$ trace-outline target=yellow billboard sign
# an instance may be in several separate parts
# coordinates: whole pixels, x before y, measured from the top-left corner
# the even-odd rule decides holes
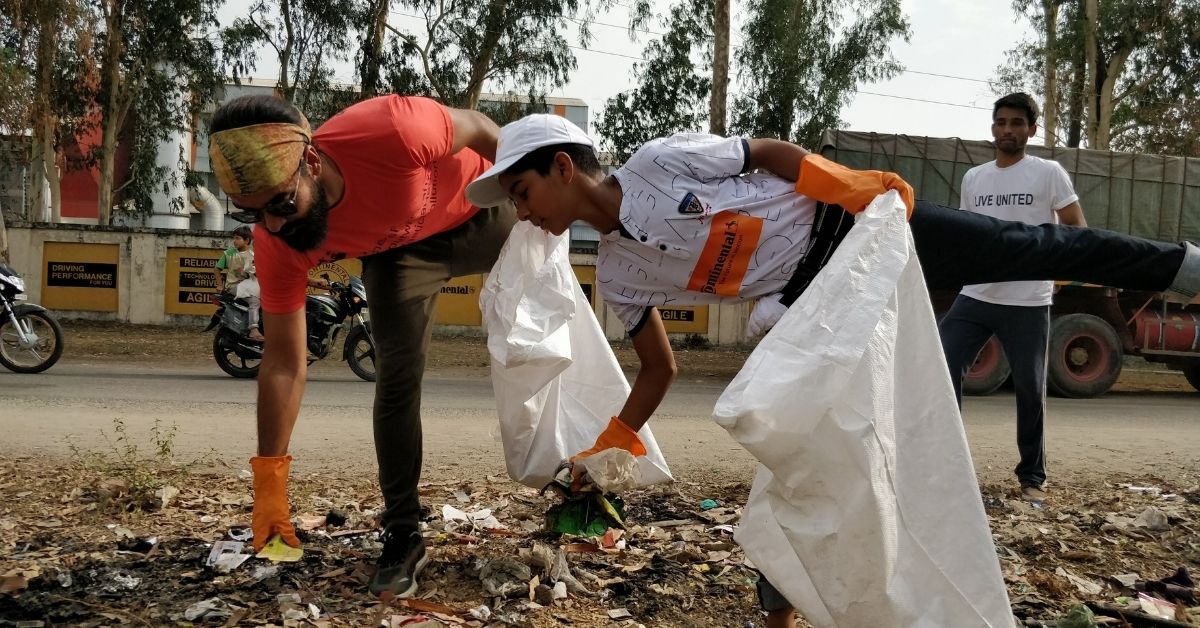
[[[211,315],[215,309],[212,300],[217,291],[214,267],[224,250],[218,249],[175,247],[167,249],[167,255],[165,272],[164,309],[167,314],[201,315]]]
[[[445,325],[478,326],[482,325],[482,317],[479,305],[479,292],[485,276],[481,274],[455,278],[440,290],[436,305],[434,319],[435,323]]]
[[[666,332],[677,333],[691,333],[708,334],[708,320],[709,306],[705,305],[685,307],[658,307],[659,314],[663,321]]]
[[[351,276],[362,278],[362,266],[361,261],[355,258],[347,258],[333,262],[325,262],[310,269],[308,275],[310,280],[324,279],[344,285],[348,285]],[[307,293],[325,293],[321,289],[309,288]]]
[[[68,242],[45,242],[43,246],[43,278],[41,296],[42,305],[50,309],[84,311],[116,312],[118,308],[117,274],[118,270],[119,244],[92,244]]]

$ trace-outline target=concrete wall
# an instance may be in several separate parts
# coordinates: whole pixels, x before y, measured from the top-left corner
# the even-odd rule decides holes
[[[212,271],[198,267],[182,269],[181,254],[192,260],[215,257],[230,244],[225,232],[56,224],[10,222],[8,228],[11,266],[25,278],[30,302],[45,304],[63,317],[157,325],[195,325],[205,322],[213,307],[205,303],[182,306],[180,302],[189,289],[181,286],[180,272],[204,279]],[[749,304],[684,307],[672,311],[678,319],[665,321],[668,331],[675,335],[698,334],[714,344],[738,344],[744,342],[743,333],[751,308]],[[439,299],[437,320],[447,331],[484,333],[478,322],[477,288],[483,280],[480,276],[456,280]],[[115,265],[115,299],[95,299],[96,293],[111,297],[113,288],[46,288],[51,256],[84,264],[94,261],[106,269]],[[618,318],[604,304],[594,285],[595,254],[571,254],[571,261],[584,287],[592,296],[592,303],[602,328],[610,339],[624,339],[626,335]],[[54,291],[55,304],[48,303],[43,289]],[[72,258],[59,252],[65,248],[83,255]],[[357,260],[344,260],[353,264],[350,273],[360,272]],[[87,257],[96,249],[103,259]],[[168,310],[191,312],[186,314],[172,313]],[[204,288],[194,288],[194,295]]]

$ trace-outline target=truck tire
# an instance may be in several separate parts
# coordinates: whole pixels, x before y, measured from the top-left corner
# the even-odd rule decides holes
[[[1184,367],[1183,372],[1188,382],[1200,393],[1200,364],[1193,364],[1188,366]]]
[[[992,336],[980,351],[974,363],[962,380],[962,391],[964,395],[973,396],[985,396],[993,393],[1008,380],[1011,373],[1011,368],[1001,345],[996,337]]]
[[[1121,343],[1114,329],[1104,320],[1094,315],[1077,313],[1060,316],[1052,321],[1049,340],[1047,385],[1050,392],[1058,396],[1070,398],[1091,398],[1104,394],[1114,385],[1120,374],[1123,363],[1123,355]]]

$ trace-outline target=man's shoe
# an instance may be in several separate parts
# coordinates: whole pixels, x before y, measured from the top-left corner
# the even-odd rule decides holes
[[[418,532],[392,534],[385,532],[381,537],[385,545],[377,564],[378,569],[369,586],[370,592],[374,595],[395,597],[403,599],[408,598],[415,594],[418,587],[416,577],[426,565],[428,560],[423,540]]]
[[[1029,502],[1036,503],[1044,502],[1046,498],[1046,494],[1041,487],[1033,485],[1023,485],[1021,488],[1021,493],[1022,499]]]

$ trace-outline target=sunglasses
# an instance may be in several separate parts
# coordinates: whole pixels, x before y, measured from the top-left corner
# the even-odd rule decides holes
[[[300,180],[298,179],[296,185],[288,199],[269,203],[261,208],[253,209],[245,208],[233,203],[234,207],[239,210],[230,214],[231,218],[241,223],[250,224],[260,222],[266,214],[278,217],[288,217],[297,213],[296,199],[300,185]],[[303,158],[293,176],[298,177],[303,167]]]

